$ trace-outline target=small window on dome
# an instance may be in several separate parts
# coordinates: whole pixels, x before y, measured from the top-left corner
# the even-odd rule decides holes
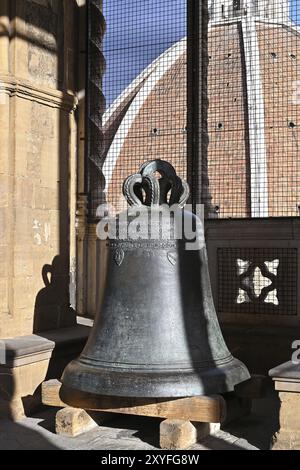
[[[237,11],[241,10],[241,1],[239,0],[234,0],[233,3],[233,11]]]
[[[222,14],[222,18],[225,18],[225,6],[226,5],[222,4],[221,9]]]
[[[151,134],[154,136],[158,135],[159,133],[159,129],[158,128],[154,128],[151,130]]]

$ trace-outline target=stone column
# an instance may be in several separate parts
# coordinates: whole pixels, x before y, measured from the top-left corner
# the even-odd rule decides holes
[[[82,316],[87,314],[87,303],[86,299],[87,295],[87,288],[86,290],[87,282],[86,276],[87,274],[86,264],[87,256],[86,258],[87,250],[86,236],[87,228],[88,202],[86,194],[79,194],[77,200],[76,224],[77,246],[76,280],[76,299],[77,303],[76,308],[77,313]]]
[[[0,4],[0,56],[1,72],[9,73],[9,32],[10,28],[9,15],[9,0],[2,0]]]
[[[105,291],[106,276],[108,256],[108,251],[105,240],[98,240],[96,232],[97,223],[89,223],[85,235],[85,263],[84,290],[85,312],[89,317],[95,317],[97,310],[101,304]]]
[[[106,27],[105,19],[102,13],[102,0],[88,0],[87,6],[88,24],[88,46],[87,51],[88,55],[87,62],[88,65],[87,70],[86,107],[87,117],[87,141],[86,145],[88,168],[89,212],[92,219],[96,216],[96,210],[98,205],[105,202],[104,193],[104,179],[102,171],[103,162],[102,156],[104,145],[104,140],[102,128],[102,117],[105,110],[105,99],[102,90],[102,79],[105,69],[105,59],[102,50],[102,43]]]
[[[102,127],[102,118],[105,108],[105,100],[102,90],[102,79],[105,69],[105,61],[102,51],[102,43],[106,26],[104,17],[102,13],[102,0],[87,0],[86,4],[87,8],[86,12],[88,28],[85,32],[81,22],[80,38],[81,62],[81,70],[79,74],[80,92],[85,100],[80,100],[79,111],[79,133],[80,139],[79,148],[78,185],[79,197],[77,207],[77,310],[80,315],[94,316],[99,302],[98,296],[103,294],[103,285],[105,276],[106,258],[105,244],[96,239],[96,211],[98,204],[105,202],[104,193],[104,180],[102,170],[102,157],[104,141]],[[82,66],[87,62],[87,70]]]
[[[188,48],[187,52],[188,58],[188,159],[188,178],[192,193],[192,201],[194,208],[196,204],[204,204],[208,216],[210,209],[211,197],[209,193],[209,187],[207,161],[208,145],[208,129],[207,125],[208,111],[207,75],[208,67],[208,23],[209,17],[207,0],[200,2],[192,0],[188,4]]]
[[[9,119],[10,111],[9,92],[7,84],[7,79],[9,72],[9,33],[10,29],[9,14],[9,0],[5,0],[0,3],[0,143],[1,141],[0,150],[0,256],[1,260],[0,271],[0,319],[1,323],[5,323],[11,319],[10,312],[8,294],[8,288],[9,278],[8,273],[10,264],[9,253],[9,244],[10,234],[9,230],[11,214],[9,209],[10,191],[10,187],[11,181],[9,167],[10,138],[9,133]]]
[[[201,138],[200,148],[201,162],[201,201],[203,205],[204,203],[206,216],[210,217],[214,217],[214,211],[211,203],[212,197],[209,189],[208,166],[208,147],[209,143],[208,128],[208,110],[209,106],[208,95],[208,68],[209,64],[208,45],[208,29],[209,15],[207,2],[206,0],[201,2],[202,8],[201,35],[202,40],[201,63],[201,100],[200,104],[201,108],[199,111],[201,118]]]
[[[77,58],[75,19],[79,7],[76,0],[0,0],[0,11],[0,206],[0,334],[1,344],[6,344],[8,358],[5,364],[0,364],[0,374],[6,378],[0,387],[0,416],[7,410],[13,418],[21,418],[23,411],[23,397],[28,402],[47,374],[59,377],[64,364],[80,353],[87,333],[77,329],[75,311],[70,306],[69,284],[70,272],[69,267],[76,251],[74,240],[75,223],[76,161],[77,124],[75,118],[75,111],[77,103],[74,71]],[[54,359],[49,367],[52,349],[60,343]]]
[[[87,180],[86,169],[87,165],[86,160],[86,73],[87,47],[87,35],[86,0],[78,0],[80,7],[78,14],[77,30],[78,38],[78,50],[77,73],[78,80],[77,85],[78,106],[77,115],[78,134],[77,135],[77,184],[76,223],[76,269],[76,312],[81,316],[86,315],[86,242],[87,221],[88,209]]]
[[[299,355],[299,351],[294,351],[298,359],[294,362],[290,361],[280,365],[270,370],[269,373],[273,380],[275,387],[279,394],[280,405],[279,414],[279,423],[280,427],[278,431],[273,437],[272,450],[300,450],[300,364],[298,363]]]

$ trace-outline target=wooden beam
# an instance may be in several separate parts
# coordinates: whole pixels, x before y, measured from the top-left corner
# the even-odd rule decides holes
[[[41,391],[41,395],[42,403],[45,405],[55,407],[67,407],[68,405],[63,402],[60,398],[59,392],[62,384],[59,380],[54,379],[42,383]]]
[[[220,423],[224,421],[226,417],[226,403],[223,397],[219,395],[209,396],[201,396],[181,398],[130,398],[94,395],[73,390],[62,387],[59,381],[48,381],[43,384],[42,389],[42,403],[49,406],[57,406],[61,407],[70,406],[81,409],[114,413],[147,416],[168,419],[176,419],[208,423]]]

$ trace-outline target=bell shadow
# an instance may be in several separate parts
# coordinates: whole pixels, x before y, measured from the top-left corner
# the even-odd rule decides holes
[[[66,273],[66,268],[62,256],[58,255],[53,258],[52,264],[47,264],[42,267],[42,277],[45,287],[38,292],[35,303],[34,312],[34,318],[33,333],[37,334],[44,331],[53,330],[76,325],[76,313],[69,303],[69,277]]]
[[[226,366],[230,361],[230,355],[222,335],[214,305],[209,275],[207,255],[204,234],[200,232],[194,215],[184,211],[183,216],[184,220],[175,218],[175,230],[182,230],[183,236],[178,245],[178,273],[181,292],[181,300],[184,324],[184,332],[190,357],[190,363],[194,373],[198,378],[198,389],[202,389],[201,395],[209,395],[219,393],[226,393],[230,384],[229,376],[233,376],[229,367],[227,376]],[[194,239],[188,240],[184,231],[188,225],[192,227],[194,235]]]
[[[272,443],[272,439],[274,435],[280,428],[279,416],[280,406],[280,401],[277,393],[271,384],[265,398],[253,400],[252,413],[231,423],[226,426],[226,431],[232,435],[248,441],[252,445],[262,450],[270,450]]]
[[[243,447],[235,442],[230,442],[230,440],[223,439],[218,436],[216,436],[212,435],[203,440],[201,443],[207,450],[221,450],[219,451],[230,450],[242,451],[249,450],[258,450],[256,449],[248,449],[244,447]],[[197,449],[197,445],[193,447],[189,450]]]
[[[111,419],[107,420],[104,424],[99,423],[100,426],[106,428],[121,429],[116,438],[119,439],[131,437],[134,437],[145,443],[157,448],[159,448],[159,425],[162,420],[161,419],[144,416],[139,416],[119,414],[111,415]],[[89,413],[97,423],[97,412],[92,413]]]

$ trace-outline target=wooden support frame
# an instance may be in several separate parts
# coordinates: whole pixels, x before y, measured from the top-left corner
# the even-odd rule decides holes
[[[180,398],[159,399],[157,398],[126,398],[120,397],[98,396],[87,394],[83,394],[76,391],[72,391],[72,406],[87,410],[123,414],[146,416],[168,419],[191,420],[189,421],[208,423],[220,423],[224,421],[226,417],[226,401],[221,395]],[[67,393],[65,389],[61,390],[61,383],[57,380],[51,380],[42,384],[42,403],[49,406],[64,407],[68,406],[61,397]]]
[[[64,388],[59,380],[50,380],[42,384],[42,404],[49,406],[62,408],[56,415],[56,430],[57,434],[74,437],[91,430],[97,425],[88,412],[92,411],[101,411],[100,422],[97,418],[98,425],[110,419],[112,414],[121,414],[153,417],[162,419],[160,426],[160,447],[166,449],[186,449],[207,436],[217,433],[222,423],[234,420],[251,412],[251,399],[264,396],[265,377],[254,375],[251,379],[237,386],[235,392],[226,395],[200,396],[180,398],[135,398],[92,395]],[[71,403],[72,407],[67,404],[68,397],[72,397]]]

